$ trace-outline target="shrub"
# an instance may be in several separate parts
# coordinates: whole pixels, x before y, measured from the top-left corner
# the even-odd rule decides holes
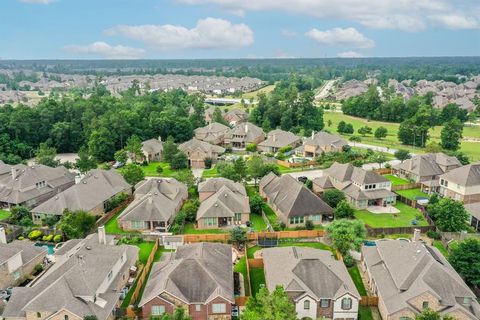
[[[42,236],[42,231],[38,230],[34,230],[32,231],[28,234],[28,238],[31,240],[36,240]]]
[[[353,267],[355,265],[355,261],[351,255],[349,254],[348,254],[343,257],[344,264],[345,264],[347,268]]]
[[[58,243],[62,240],[62,236],[60,235],[55,235],[53,238],[53,242]]]
[[[313,230],[315,226],[314,227],[314,223],[310,220],[307,220],[305,223],[305,229],[309,230]]]
[[[53,239],[54,235],[52,234],[50,235],[42,237],[44,238],[44,241],[51,242]]]
[[[18,237],[18,240],[22,240],[26,239],[22,236]]]
[[[163,169],[161,165],[158,165],[156,168],[156,173],[161,174],[163,171]]]
[[[430,238],[431,238],[435,240],[440,240],[441,238],[441,234],[438,232],[431,230],[430,230],[426,232],[426,235]]]
[[[204,159],[204,164],[206,169],[210,169],[212,167],[213,159],[210,157],[208,157]]]
[[[47,236],[43,236],[42,238],[43,239],[41,240],[46,242],[47,240]]]
[[[37,274],[41,272],[41,270],[42,272],[44,268],[43,268],[42,264],[38,264],[34,266],[34,273]]]

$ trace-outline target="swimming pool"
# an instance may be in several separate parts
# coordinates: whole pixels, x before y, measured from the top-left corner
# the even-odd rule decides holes
[[[53,244],[37,243],[33,244],[38,247],[44,247],[48,249],[47,254],[51,255],[54,254],[55,250],[53,249],[55,249],[55,245]]]

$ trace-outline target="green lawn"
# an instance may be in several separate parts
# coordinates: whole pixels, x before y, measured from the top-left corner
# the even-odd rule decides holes
[[[401,185],[405,185],[410,183],[409,181],[398,177],[390,174],[386,174],[388,175],[384,175],[384,177],[391,181],[393,187],[394,186]]]
[[[372,312],[370,307],[363,306],[359,306],[358,315],[358,320],[373,320],[373,317]]]
[[[123,210],[121,210],[121,211],[111,218],[105,225],[105,229],[107,234],[128,234],[134,233],[136,232],[132,231],[127,232],[120,228],[119,224],[118,223],[118,218],[120,214],[121,214]]]
[[[449,254],[447,250],[443,245],[443,244],[440,240],[437,240],[433,241],[433,246],[437,248],[444,256],[446,258],[448,258]]]
[[[219,175],[217,170],[216,167],[214,167],[210,169],[205,169],[202,174],[202,177],[205,178],[218,177]]]
[[[348,269],[348,271],[358,291],[361,296],[365,296],[367,295],[367,291],[366,290],[359,271],[358,266],[355,265],[355,266]]]
[[[250,269],[250,278],[251,292],[252,296],[255,296],[264,285],[265,287],[265,281],[264,268],[260,267],[253,267],[251,268]]]
[[[263,219],[261,215],[251,213],[250,216],[250,221],[251,221],[253,225],[253,229],[256,231],[266,231],[267,227],[267,225]]]
[[[145,176],[164,176],[168,177],[172,175],[175,171],[171,169],[169,164],[164,162],[151,162],[146,166],[141,166],[141,167],[145,174]],[[159,165],[162,167],[163,171],[161,174],[157,173],[156,169]]]
[[[247,260],[246,256],[244,256],[236,263],[234,267],[234,271],[242,274],[244,279],[245,295],[248,296],[250,295],[250,288],[248,278],[247,269],[247,265],[246,267]]]
[[[250,247],[247,249],[247,253],[248,259],[254,259],[254,256],[255,252],[256,252],[262,249],[260,246],[252,246],[254,247]]]
[[[265,214],[271,225],[273,225],[277,223],[278,219],[277,215],[275,213],[267,203],[265,203],[263,207],[263,210]]]
[[[375,214],[370,212],[366,210],[355,210],[355,217],[363,222],[373,228],[388,227],[401,227],[412,226],[411,221],[415,219],[417,215],[422,213],[420,211],[398,201],[395,207],[400,210],[396,217],[392,214],[388,213],[382,214]],[[417,221],[419,226],[424,226],[429,225],[422,216],[422,220]]]
[[[183,234],[218,234],[227,233],[228,231],[229,230],[221,229],[196,229],[194,223],[186,223],[184,229]]]
[[[413,189],[399,190],[395,192],[411,200],[416,200],[417,197],[427,198],[429,197],[427,193],[422,192],[420,188],[415,188]]]
[[[7,219],[11,214],[10,211],[8,211],[0,209],[0,221],[3,220]]]
[[[143,242],[136,245],[140,249],[139,256],[139,260],[142,264],[146,264],[147,261],[153,248],[155,243],[153,242]]]

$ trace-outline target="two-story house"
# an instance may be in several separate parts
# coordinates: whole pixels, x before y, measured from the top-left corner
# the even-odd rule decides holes
[[[267,135],[267,139],[258,144],[257,148],[261,151],[270,153],[274,153],[278,152],[280,148],[285,147],[290,147],[293,149],[301,145],[303,140],[298,136],[290,132],[285,131],[278,129],[270,131]]]
[[[205,160],[208,158],[212,160],[212,163],[216,163],[218,156],[225,152],[225,148],[215,145],[194,138],[190,140],[183,143],[178,146],[179,150],[183,151],[187,156],[189,161],[189,165],[193,168],[205,168]]]
[[[330,168],[325,170],[322,176],[313,180],[313,191],[318,194],[322,194],[326,190],[335,188],[335,189],[343,191],[346,197],[347,201],[357,209],[364,209],[370,206],[381,206],[394,205],[396,202],[396,194],[391,191],[391,182],[384,177],[373,171],[369,171],[356,167],[349,163],[343,164],[335,162]]]
[[[278,286],[282,286],[290,299],[294,304],[298,319],[357,319],[360,296],[343,262],[335,259],[330,251],[304,247],[293,247],[264,248],[262,252],[266,285],[271,292]]]
[[[148,162],[159,161],[160,161],[162,156],[163,150],[163,143],[160,136],[158,139],[150,139],[142,142],[142,146],[141,149],[144,156],[144,160]]]
[[[142,318],[147,319],[152,316],[159,317],[166,313],[173,313],[176,308],[183,307],[188,315],[194,320],[210,320],[231,319],[232,304],[234,304],[234,284],[232,264],[232,248],[228,245],[217,243],[197,243],[178,247],[177,251],[163,254],[160,261],[154,264],[150,274],[141,300],[138,306],[142,309]]]
[[[261,128],[251,123],[247,122],[243,122],[238,124],[233,128],[228,131],[225,135],[224,140],[224,145],[231,148],[236,149],[244,149],[249,144],[258,144],[265,140],[265,134]]]
[[[30,241],[20,241],[16,240],[10,243],[6,243],[5,229],[0,226],[0,290],[20,284],[28,276],[33,273],[36,265],[42,265],[47,254],[46,248],[34,246]]]
[[[457,319],[468,319],[472,320],[480,318],[480,305],[477,301],[475,295],[440,252],[434,247],[426,245],[419,241],[409,242],[397,240],[390,241],[377,241],[375,246],[363,246],[362,251],[362,268],[367,278],[369,289],[379,298],[378,309],[383,319],[392,320],[400,320],[413,319],[424,310],[428,308],[439,312],[442,317],[447,315]]]
[[[323,131],[316,133],[312,132],[312,137],[304,140],[303,146],[299,147],[298,150],[305,157],[311,158],[315,158],[319,156],[323,153],[334,152],[341,152],[344,146],[349,144],[344,140],[338,136]]]
[[[99,320],[115,320],[115,311],[120,305],[120,290],[124,288],[130,277],[130,271],[138,259],[139,247],[127,245],[115,245],[114,238],[106,235],[103,227],[101,227],[98,234],[93,234],[84,239],[77,239],[66,242],[55,254],[55,264],[42,275],[34,280],[28,287],[14,287],[12,295],[3,312],[2,316],[8,320],[36,319],[41,320],[82,320],[87,316],[94,316]]]
[[[439,176],[439,180],[440,188],[439,193],[445,197],[448,197],[458,201],[461,201],[466,204],[480,202],[480,162],[459,167]]]
[[[223,144],[225,134],[231,129],[229,127],[217,122],[211,122],[207,126],[198,128],[194,130],[195,138],[202,141],[217,145]]]

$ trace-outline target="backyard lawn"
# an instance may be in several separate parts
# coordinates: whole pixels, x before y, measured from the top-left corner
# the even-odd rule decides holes
[[[355,210],[355,217],[363,222],[373,228],[390,227],[403,227],[412,226],[411,221],[416,219],[417,214],[418,215],[422,216],[422,219],[417,221],[419,226],[427,226],[428,224],[423,217],[420,211],[398,201],[395,207],[401,211],[396,215],[388,213],[378,214],[372,213],[366,210]]]
[[[386,174],[388,175],[384,175],[384,177],[391,181],[393,187],[394,186],[401,185],[405,185],[410,183],[409,181],[398,177],[390,174]]]
[[[219,176],[216,167],[212,167],[214,168],[206,169],[204,170],[202,174],[203,179],[204,178],[208,178],[217,177]]]
[[[259,231],[264,231],[267,229],[267,225],[263,219],[262,216],[257,214],[251,213],[250,216],[250,221],[253,225],[253,229],[258,232]]]
[[[443,245],[443,244],[440,240],[437,240],[433,241],[433,246],[437,248],[443,255],[446,258],[448,258],[449,254],[447,250]]]
[[[271,207],[266,203],[265,203],[263,207],[263,210],[267,218],[272,226],[276,224],[279,220],[277,216]]]
[[[187,223],[186,225],[185,223],[183,234],[221,234],[229,232],[227,231],[229,230],[221,229],[196,229],[194,223]]]
[[[10,211],[8,211],[0,209],[0,221],[6,219],[11,215]]]
[[[358,291],[361,296],[365,296],[367,295],[367,291],[366,290],[359,271],[358,266],[355,265],[355,266],[348,269],[348,271]]]
[[[252,296],[254,296],[258,293],[261,288],[265,286],[265,281],[264,268],[262,267],[251,267],[250,270],[250,280],[251,290]]]
[[[244,256],[236,263],[234,267],[234,271],[242,274],[244,279],[245,295],[248,296],[250,295],[250,288],[248,278],[246,262],[246,256]]]
[[[174,172],[175,171],[171,169],[169,164],[164,162],[151,162],[146,166],[141,166],[141,167],[145,174],[145,176],[171,176]],[[156,169],[159,165],[162,167],[163,171],[161,174],[157,173]]]
[[[413,189],[399,190],[395,192],[411,200],[415,200],[418,198],[416,197],[427,198],[429,197],[427,193],[422,192],[420,188],[415,188]]]
[[[112,217],[105,225],[105,230],[107,234],[128,234],[134,233],[136,232],[132,231],[127,232],[120,228],[119,224],[118,223],[118,218],[120,214],[121,214],[123,210],[121,210],[121,211]]]
[[[248,259],[254,259],[254,256],[255,252],[256,252],[262,249],[262,247],[258,246],[252,246],[254,247],[249,247],[247,250],[247,255]]]
[[[359,306],[358,315],[358,319],[361,320],[372,320],[373,318],[372,312],[370,307],[363,306]]]

